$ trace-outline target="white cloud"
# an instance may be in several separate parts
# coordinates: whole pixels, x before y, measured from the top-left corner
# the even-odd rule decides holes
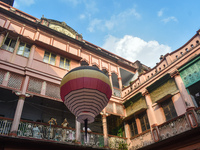
[[[81,19],[85,19],[86,18],[85,14],[82,14],[78,17]]]
[[[161,10],[157,12],[158,17],[161,17],[163,15],[164,9],[161,9]]]
[[[84,3],[86,10],[88,13],[93,13],[93,14],[99,11],[98,7],[97,6],[95,1],[94,0],[90,0],[89,2],[89,0],[85,0]]]
[[[171,21],[178,22],[178,19],[176,17],[172,16],[161,20],[162,22],[167,23]]]
[[[100,28],[99,24],[101,24],[102,20],[98,19],[95,19],[91,21],[89,25],[88,29],[90,32],[94,32],[96,28],[98,28],[96,29]]]
[[[23,5],[24,6],[29,6],[35,3],[35,1],[33,0],[15,0],[14,3],[14,5],[12,5],[16,8],[21,8],[19,7]]]
[[[147,42],[140,38],[128,35],[125,35],[123,38],[119,39],[113,36],[109,35],[106,39],[106,40],[102,47],[130,61],[134,62],[137,60],[138,60],[142,63],[150,67],[154,67],[155,66],[157,62],[159,62],[160,55],[164,55],[167,53],[171,52],[171,48],[170,47],[166,45],[160,44],[156,41],[149,41]]]
[[[101,31],[110,30],[111,30],[115,27],[117,26],[121,26],[124,23],[131,18],[132,20],[133,18],[140,19],[141,17],[141,15],[137,12],[135,8],[131,8],[133,9],[127,9],[127,10],[120,13],[116,15],[111,16],[110,19],[98,21],[99,22],[94,24],[94,22],[97,22],[97,20],[101,20],[96,18],[90,21],[88,29],[91,33],[91,31],[93,32],[95,28],[96,29],[101,29]],[[93,30],[91,30],[92,28]]]
[[[63,2],[67,4],[71,3],[71,4],[75,6],[83,2],[80,0],[61,0],[61,2]]]

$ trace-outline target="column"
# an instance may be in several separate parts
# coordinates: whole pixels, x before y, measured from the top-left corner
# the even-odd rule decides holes
[[[10,134],[12,136],[17,136],[18,127],[19,125],[22,112],[24,104],[24,101],[26,97],[25,95],[19,95],[19,98],[17,106],[15,113],[14,120],[13,120],[11,129]]]
[[[6,72],[4,76],[4,78],[2,84],[3,86],[7,86],[10,76],[10,72]]]
[[[0,36],[0,48],[2,46],[5,36],[6,35],[2,34]]]
[[[99,69],[102,70],[102,62],[100,58],[99,61]]]
[[[26,97],[30,97],[30,95],[28,94],[26,94],[26,90],[28,86],[29,76],[26,76],[22,87],[22,92],[20,93],[21,92],[16,92],[16,95],[20,96],[19,97],[19,98],[16,109],[14,117],[11,128],[10,135],[13,136],[17,136],[17,132],[20,121],[23,108],[25,99]]]
[[[89,58],[89,66],[92,66],[92,57],[90,53]]]
[[[106,113],[104,109],[102,115],[101,113],[102,117],[103,130],[104,138],[104,147],[107,147],[108,149],[108,135],[107,124]]]
[[[117,70],[118,68],[118,81],[120,90],[122,90],[122,81],[121,77],[120,68],[118,66]]]
[[[122,81],[121,76],[120,78],[118,74],[118,81],[120,92],[120,96],[122,93]]]
[[[125,133],[127,139],[127,144],[129,144],[130,143],[131,144],[131,141],[130,138],[131,138],[131,132],[130,132],[130,129],[128,123],[124,123]],[[131,145],[130,146],[131,146]]]
[[[28,61],[27,66],[27,67],[31,67],[31,65],[33,61],[34,54],[36,47],[35,45],[32,45],[30,52]]]
[[[152,101],[150,95],[147,90],[143,93],[143,96],[145,96],[145,98],[147,105],[148,109],[147,110],[147,114],[150,124],[150,126],[158,124],[157,123],[157,121],[155,115],[154,110],[152,106]]]
[[[81,144],[81,123],[76,120],[76,133],[75,137],[76,135],[75,139],[76,137],[76,142],[79,144]]]
[[[14,48],[13,54],[11,58],[11,62],[13,63],[15,59],[17,52],[17,50],[19,46],[20,42],[19,38],[18,36],[15,47]]]
[[[179,91],[181,95],[182,101],[183,99],[182,103],[183,101],[183,107],[184,105],[185,109],[189,107],[194,107],[194,104],[191,97],[190,96],[187,91],[180,75],[178,71],[176,71],[170,75],[172,76],[170,77],[174,77],[176,84],[178,87]]]
[[[113,86],[112,79],[112,75],[110,71],[108,74],[111,85],[112,91],[112,95],[113,93]]]

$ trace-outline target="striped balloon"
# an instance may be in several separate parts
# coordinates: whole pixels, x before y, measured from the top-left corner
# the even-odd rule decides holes
[[[73,69],[64,76],[61,82],[60,88],[60,92],[61,98],[70,111],[76,116],[78,121],[84,124],[84,120],[87,119],[89,123],[93,122],[96,115],[97,116],[107,104],[112,94],[112,90],[109,79],[108,78],[102,71],[94,67],[88,66],[82,66]]]

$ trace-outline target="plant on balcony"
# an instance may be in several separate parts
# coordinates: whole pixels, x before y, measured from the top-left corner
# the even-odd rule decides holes
[[[118,145],[119,145],[118,149],[121,150],[128,150],[128,148],[130,144],[128,144],[124,141],[119,141]]]

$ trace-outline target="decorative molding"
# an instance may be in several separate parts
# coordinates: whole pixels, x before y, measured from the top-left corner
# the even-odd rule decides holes
[[[171,78],[173,78],[178,75],[180,75],[179,71],[176,69],[175,71],[170,74]]]

